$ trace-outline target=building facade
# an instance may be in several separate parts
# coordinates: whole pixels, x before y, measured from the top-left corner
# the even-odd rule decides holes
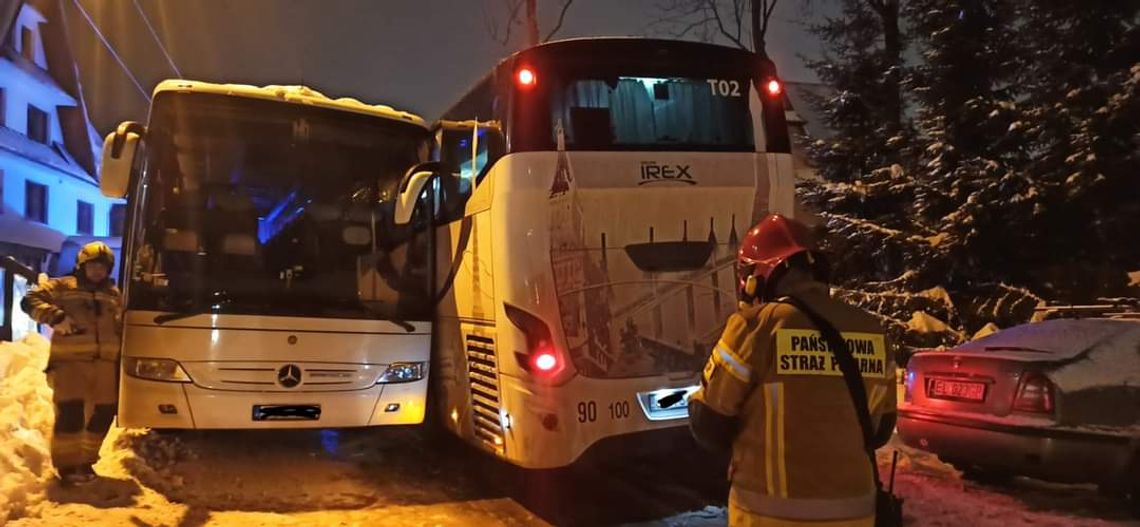
[[[59,0],[27,0],[1,21],[7,30],[0,52],[0,220],[0,258],[10,257],[37,272],[45,272],[49,256],[57,252],[68,236],[120,236],[124,207],[122,201],[103,198],[97,182],[102,140],[91,124],[84,101],[77,68],[71,50]],[[17,306],[27,285],[23,278],[8,270],[0,270],[3,298],[0,308],[3,322],[0,339],[17,339],[34,327]]]

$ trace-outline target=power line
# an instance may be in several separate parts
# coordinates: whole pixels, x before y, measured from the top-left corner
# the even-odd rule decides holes
[[[132,0],[135,8],[138,12],[145,24],[171,68],[179,78],[183,78],[183,75],[168,52],[165,46],[152,25],[148,17],[142,9],[138,1],[139,0]]]
[[[79,0],[73,0],[74,4],[86,20],[97,36],[128,77],[147,101],[149,102],[151,98],[149,94],[135,76],[122,58],[117,52],[108,40],[102,33],[92,18],[83,7]]]

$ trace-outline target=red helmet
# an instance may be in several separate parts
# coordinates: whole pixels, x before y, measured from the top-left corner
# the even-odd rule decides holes
[[[737,269],[740,291],[746,299],[764,298],[768,289],[777,278],[777,271],[786,268],[790,260],[797,255],[804,254],[817,277],[825,277],[823,262],[815,253],[808,227],[801,223],[780,214],[770,214],[748,231],[743,238],[737,256]]]

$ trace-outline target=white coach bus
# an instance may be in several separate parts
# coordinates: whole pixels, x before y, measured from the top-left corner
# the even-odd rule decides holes
[[[440,174],[436,185],[426,173],[411,179],[413,193],[423,186],[440,190],[436,221],[438,307],[433,362],[433,412],[453,433],[509,462],[529,469],[570,465],[592,448],[609,456],[607,445],[645,450],[671,433],[686,433],[688,396],[697,388],[702,368],[736,302],[733,266],[737,239],[767,212],[793,213],[793,173],[781,83],[770,60],[736,49],[697,43],[641,39],[607,38],[555,42],[524,50],[503,61],[447,111],[435,128]]]
[[[409,168],[427,159],[431,137],[423,119],[410,114],[349,99],[334,100],[305,87],[225,85],[173,79],[156,87],[147,124],[123,123],[105,142],[101,182],[105,195],[128,198],[129,209],[120,276],[126,298],[119,419],[121,426],[173,429],[340,427],[412,424],[423,422],[432,324],[432,240],[429,205],[398,227],[391,221],[397,189]]]

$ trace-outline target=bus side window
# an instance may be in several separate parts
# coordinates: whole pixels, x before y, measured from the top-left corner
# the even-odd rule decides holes
[[[505,141],[499,128],[485,127],[480,126],[478,130],[478,140],[477,149],[473,163],[476,185],[480,184],[495,162],[504,154],[505,146]]]
[[[463,131],[448,130],[441,132],[439,143],[439,160],[443,167],[440,187],[442,195],[442,202],[437,215],[437,223],[448,223],[463,218],[465,204],[470,197],[474,186],[474,175],[472,171],[471,133]]]

